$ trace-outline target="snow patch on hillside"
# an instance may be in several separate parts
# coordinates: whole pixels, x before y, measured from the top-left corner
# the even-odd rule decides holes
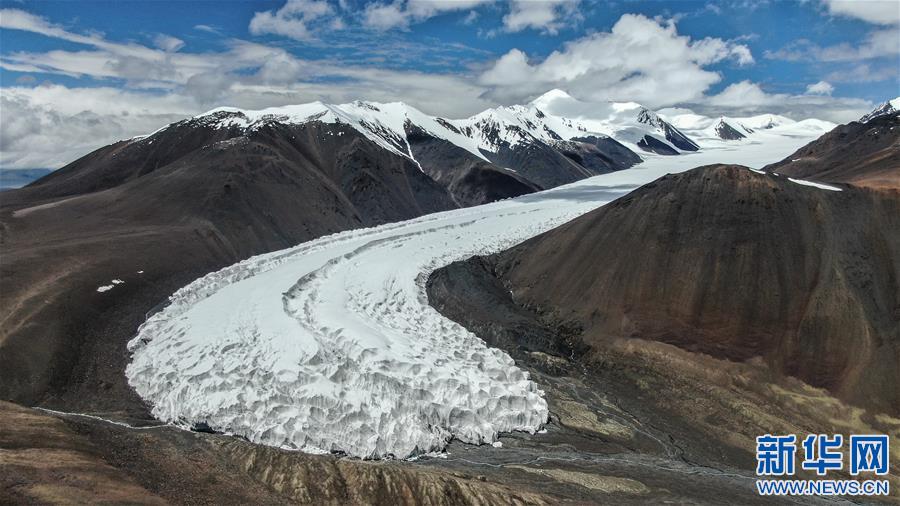
[[[833,191],[842,191],[841,188],[821,183],[792,178],[788,178],[791,182],[802,185],[809,186],[821,189]]]

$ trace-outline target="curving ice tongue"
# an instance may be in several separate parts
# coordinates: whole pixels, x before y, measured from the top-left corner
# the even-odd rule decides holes
[[[134,357],[125,374],[139,395],[151,404],[156,418],[190,427],[201,422],[211,430],[243,436],[253,442],[312,452],[337,452],[361,458],[406,457],[443,449],[452,437],[473,444],[494,442],[502,431],[537,431],[549,416],[541,391],[504,351],[489,347],[484,341],[429,307],[425,293],[426,274],[442,264],[507,247],[571,218],[572,211],[548,205],[547,211],[526,213],[511,201],[505,211],[476,218],[462,212],[334,235],[271,254],[254,257],[204,277],[177,291],[168,307],[148,319],[128,346]]]

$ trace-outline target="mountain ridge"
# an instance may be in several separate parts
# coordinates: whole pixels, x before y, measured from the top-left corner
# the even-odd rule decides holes
[[[835,125],[817,120],[794,121],[772,114],[743,118],[718,118],[731,129],[713,129],[713,119],[691,113],[675,115],[654,111],[634,102],[583,102],[558,89],[553,89],[525,104],[490,108],[464,119],[449,119],[431,115],[403,102],[372,102],[359,100],[343,104],[329,104],[319,101],[254,110],[223,106],[165,126],[149,134],[134,137],[99,149],[87,157],[119,145],[171,142],[165,132],[190,126],[215,133],[211,137],[237,137],[270,125],[300,125],[312,122],[335,125],[347,125],[392,154],[410,159],[431,177],[443,178],[446,186],[446,164],[434,165],[437,146],[442,144],[441,155],[459,160],[467,166],[459,171],[487,171],[487,180],[474,174],[456,177],[455,181],[502,180],[503,190],[496,194],[514,196],[508,188],[517,187],[519,191],[545,189],[587,177],[630,167],[648,156],[671,156],[695,152],[714,139],[734,140],[753,135],[754,129],[789,129],[802,127],[824,132]],[[471,196],[494,194],[491,188],[468,188],[457,190],[454,198],[466,205],[483,202]],[[413,144],[429,141],[429,151],[423,164]]]
[[[864,115],[858,120],[860,123],[864,123],[881,116],[894,114],[900,110],[900,97],[895,98],[884,102],[880,104],[870,112]]]
[[[884,108],[877,108],[867,120],[840,125],[812,142],[800,148],[783,160],[766,166],[762,169],[769,172],[833,183],[845,183],[876,188],[900,188],[900,135],[900,110],[883,110],[878,114],[873,114]]]

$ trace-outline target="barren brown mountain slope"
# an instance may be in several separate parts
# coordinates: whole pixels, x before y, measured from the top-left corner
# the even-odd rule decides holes
[[[651,453],[646,436],[663,446],[667,440],[674,449],[666,453],[675,460],[720,469],[732,467],[753,476],[755,437],[762,434],[883,433],[900,438],[899,366],[900,362],[900,191],[850,187],[838,192],[800,184],[737,166],[717,165],[665,176],[603,207],[501,253],[454,263],[434,272],[427,283],[429,302],[441,313],[511,354],[546,392],[550,408],[564,428],[597,432],[605,442],[623,444],[641,454]],[[891,470],[900,464],[900,449],[891,448]],[[887,478],[896,488],[900,477],[894,470]]]
[[[798,150],[780,162],[766,166],[763,170],[795,177],[827,182],[847,183],[878,188],[900,188],[900,113],[896,113],[875,117],[866,123],[854,122],[839,126]]]
[[[633,338],[669,343],[691,352],[742,362],[759,356],[774,370],[826,389],[849,403],[896,415],[900,413],[900,268],[900,193],[849,187],[838,192],[792,183],[787,178],[761,174],[739,166],[709,166],[662,178],[610,204],[497,256],[495,268],[518,302],[540,310],[547,318],[581,328],[580,339],[593,348],[615,338]]]
[[[105,407],[144,409],[125,382],[126,344],[146,314],[182,285],[204,274],[255,254],[284,248],[328,233],[400,220],[457,207],[447,190],[427,176],[411,161],[384,150],[348,126],[313,123],[288,127],[274,124],[246,134],[184,122],[146,140],[114,144],[73,163],[23,189],[4,192],[0,198],[0,280],[3,292],[0,303],[0,399],[74,409]],[[113,285],[110,291],[100,292],[97,287]]]

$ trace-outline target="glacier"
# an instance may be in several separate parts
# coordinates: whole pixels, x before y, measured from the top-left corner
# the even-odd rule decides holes
[[[198,279],[173,294],[167,307],[147,318],[127,346],[133,357],[126,370],[128,382],[151,407],[155,418],[186,428],[202,422],[217,431],[244,437],[256,443],[317,453],[332,452],[363,458],[407,458],[444,449],[451,439],[476,444],[497,442],[501,433],[515,431],[539,432],[548,419],[548,406],[539,387],[504,351],[488,347],[484,341],[429,306],[424,286],[431,271],[458,260],[500,251],[583,214],[665,174],[712,163],[741,163],[755,168],[779,160],[822,133],[788,123],[758,132],[749,142],[712,144],[700,151],[677,157],[646,155],[644,162],[630,169],[591,178],[554,189],[481,206],[438,213],[403,222],[344,232],[248,259]]]

